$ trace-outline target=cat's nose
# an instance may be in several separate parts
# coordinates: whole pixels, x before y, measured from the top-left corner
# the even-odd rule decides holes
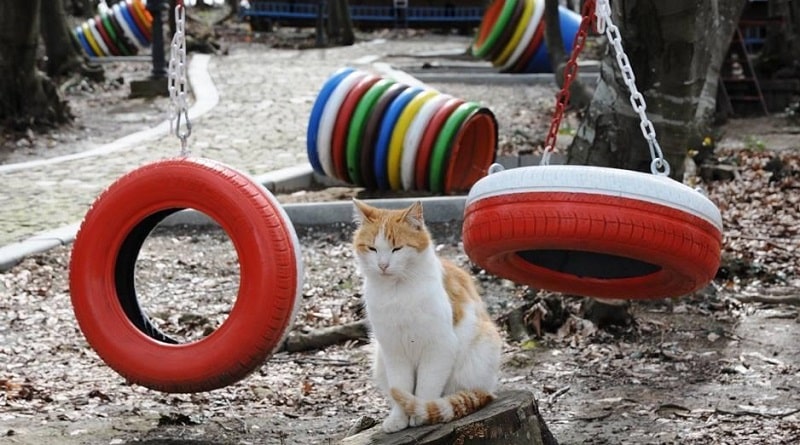
[[[378,266],[382,272],[385,272],[389,265],[388,263],[379,263]]]

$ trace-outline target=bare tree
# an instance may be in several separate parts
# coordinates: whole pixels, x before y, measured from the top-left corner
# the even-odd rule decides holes
[[[44,42],[46,54],[46,71],[49,76],[59,76],[71,73],[79,73],[97,79],[103,78],[103,70],[98,66],[89,64],[78,43],[73,37],[68,25],[63,0],[41,1],[40,20],[40,31]]]
[[[612,2],[614,20],[619,26],[623,45],[634,71],[638,88],[646,98],[648,116],[653,123],[666,159],[672,167],[671,177],[682,178],[682,167],[687,151],[708,135],[713,122],[719,73],[745,0],[720,0],[712,2],[698,2],[694,0],[626,0]],[[568,151],[568,163],[607,166],[650,172],[650,151],[641,131],[639,118],[630,105],[628,92],[612,52],[608,50],[601,63],[601,77],[584,118]]]
[[[40,33],[45,44],[47,75],[60,76],[76,73],[94,78],[102,78],[102,69],[90,64],[74,40],[68,26],[63,0],[5,0],[0,3],[0,122],[15,129],[52,125],[69,121],[72,117],[67,105],[53,81],[37,69],[36,61]]]
[[[328,22],[327,35],[329,41],[340,45],[352,45],[355,41],[354,29],[350,13],[349,3],[348,0],[328,0]]]
[[[36,69],[37,48],[40,26],[40,12],[41,0],[7,0],[0,3],[0,121],[15,129],[20,129],[38,125],[62,123],[68,121],[71,117],[67,104],[61,97],[55,85],[46,77]]]

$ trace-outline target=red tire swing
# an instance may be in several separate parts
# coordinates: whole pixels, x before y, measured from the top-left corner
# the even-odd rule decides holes
[[[70,266],[70,291],[75,316],[88,343],[109,366],[133,383],[164,392],[197,392],[220,388],[238,381],[258,367],[280,344],[289,329],[299,305],[303,271],[298,240],[292,225],[280,205],[268,191],[248,176],[218,162],[184,156],[189,127],[185,95],[185,47],[181,6],[175,9],[177,26],[170,65],[170,89],[178,118],[176,131],[182,143],[182,156],[152,163],[136,169],[116,181],[100,195],[84,218],[73,247]],[[238,254],[240,281],[237,298],[226,320],[211,334],[197,341],[180,344],[155,327],[139,305],[134,284],[134,269],[140,249],[151,230],[167,216],[186,208],[193,208],[213,218],[228,235]],[[186,117],[186,133],[180,130],[181,113]]]
[[[626,83],[631,90],[631,103],[642,119],[642,129],[651,148],[653,174],[610,168],[566,165],[517,168],[503,171],[497,167],[472,187],[466,200],[463,233],[464,249],[472,261],[489,272],[523,284],[565,293],[602,298],[648,299],[681,296],[701,288],[713,279],[719,266],[722,234],[722,219],[718,208],[702,194],[668,177],[669,166],[662,157],[651,122],[646,117],[644,99],[635,87],[635,78],[622,48],[618,29],[611,21],[608,0],[600,0],[598,7],[598,29],[605,32],[614,46]],[[582,21],[565,74],[565,80],[547,138],[543,164],[547,165],[569,94],[569,85],[577,74],[577,56],[583,46],[594,12],[595,0],[587,0],[584,5]]]

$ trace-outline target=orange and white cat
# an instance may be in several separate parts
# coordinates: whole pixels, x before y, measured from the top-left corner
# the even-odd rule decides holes
[[[439,258],[424,222],[422,204],[418,202],[403,210],[380,209],[354,199],[358,227],[354,235],[353,244],[360,272],[364,279],[363,291],[367,316],[372,328],[376,349],[373,366],[374,377],[379,388],[390,398],[391,412],[382,425],[385,432],[394,432],[412,426],[450,421],[476,411],[491,401],[498,378],[502,343],[501,338],[483,303],[469,274],[448,260]]]

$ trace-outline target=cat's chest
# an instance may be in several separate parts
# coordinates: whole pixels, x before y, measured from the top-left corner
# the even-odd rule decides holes
[[[410,358],[417,357],[433,343],[449,342],[454,340],[451,305],[441,280],[430,280],[418,277],[398,284],[381,280],[366,281],[364,289],[365,306],[373,333],[376,339],[388,353],[403,355]]]
[[[380,309],[367,305],[367,313],[373,333],[376,339],[387,352],[403,355],[407,357],[418,357],[420,353],[434,343],[453,340],[454,334],[453,328],[450,320],[451,312],[445,308],[434,305],[415,305],[390,304],[379,307]]]
[[[407,280],[403,282],[393,282],[386,280],[367,281],[364,290],[364,296],[368,311],[378,314],[385,313],[395,317],[406,317],[411,319],[424,318],[428,315],[439,317],[449,310],[449,300],[445,290],[440,281],[438,282],[422,279],[416,280]]]
[[[444,289],[432,287],[416,287],[412,289],[403,287],[387,287],[370,289],[367,287],[365,295],[367,313],[374,330],[389,333],[396,335],[401,334],[409,338],[436,329],[452,326],[452,311]]]

